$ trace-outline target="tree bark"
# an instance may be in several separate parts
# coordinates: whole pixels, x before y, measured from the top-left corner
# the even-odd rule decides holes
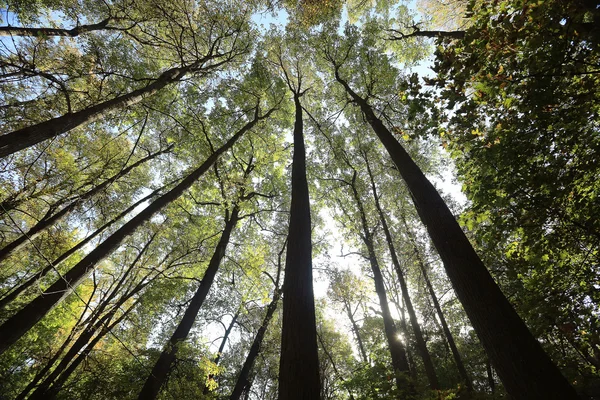
[[[0,136],[0,159],[16,152],[69,131],[81,125],[93,122],[102,118],[115,110],[133,105],[154,94],[171,83],[179,81],[190,71],[191,66],[173,68],[164,72],[151,84],[126,94],[76,112],[67,114],[27,127]]]
[[[69,294],[71,290],[78,286],[95,267],[101,261],[116,249],[122,241],[153,216],[180,196],[215,163],[219,156],[230,148],[242,135],[253,127],[260,120],[268,117],[274,109],[272,109],[263,116],[258,116],[258,108],[256,108],[254,119],[245,125],[221,147],[208,157],[206,161],[172,189],[161,196],[120,228],[86,256],[44,292],[0,326],[0,355],[5,351]]]
[[[202,279],[202,281],[187,308],[182,319],[159,357],[138,396],[138,400],[150,400],[155,399],[158,395],[162,386],[166,381],[172,365],[176,358],[178,347],[187,337],[196,319],[198,313],[211,287],[225,253],[232,232],[239,220],[239,205],[235,204],[230,215],[226,220],[225,227]]]
[[[300,89],[294,93],[295,115],[295,122],[293,134],[294,148],[292,171],[290,218],[284,284],[282,342],[279,375],[279,400],[311,400],[318,399],[320,395],[320,387],[318,353],[312,271],[311,221],[308,185],[306,175],[306,165]]]
[[[269,324],[276,309],[280,296],[280,292],[276,287],[272,300],[269,304],[261,325],[257,332],[239,375],[234,388],[230,396],[230,400],[239,400],[244,391],[247,390],[250,384],[249,377],[250,373],[259,354],[261,349],[263,339]]]
[[[149,155],[141,159],[120,171],[109,179],[78,196],[70,203],[57,212],[53,214],[43,218],[39,221],[25,233],[10,243],[3,247],[0,251],[0,262],[6,259],[9,255],[18,250],[37,237],[75,209],[81,203],[91,198],[105,189],[111,184],[128,173],[135,168],[155,158],[160,155],[170,151],[173,147],[172,145],[165,149]]]
[[[388,152],[408,187],[419,215],[444,263],[445,268],[455,291],[508,393],[520,400],[550,399],[563,400],[579,398],[575,391],[553,363],[513,308],[491,276],[442,198],[431,183],[392,134],[375,114],[370,105],[352,90],[348,84],[339,76],[339,66],[334,65],[336,79],[345,89],[355,103],[359,105],[366,119]]]
[[[75,37],[83,33],[101,30],[123,30],[122,28],[114,27],[109,27],[108,23],[114,19],[109,17],[95,24],[79,25],[71,29],[40,27],[33,28],[25,27],[20,27],[4,26],[0,27],[0,36],[20,36],[43,37],[59,36],[66,37]]]
[[[43,278],[50,272],[54,270],[63,262],[108,228],[113,224],[123,218],[141,204],[146,201],[158,195],[160,189],[158,189],[137,201],[118,215],[103,225],[87,237],[68,250],[53,261],[39,272],[10,292],[0,300],[0,310],[4,309],[9,304],[22,293],[34,285],[38,280]]]
[[[466,32],[461,30],[457,31],[443,31],[435,30],[437,31],[425,30],[416,30],[408,34],[403,33],[398,30],[392,29],[391,32],[400,36],[394,36],[388,39],[393,41],[402,40],[413,37],[417,37],[434,38],[438,39],[442,38],[457,39],[459,40],[464,38]]]
[[[406,306],[410,321],[413,331],[418,351],[423,361],[430,388],[436,390],[440,388],[439,383],[431,357],[426,345],[408,290],[407,284],[397,256],[392,236],[380,203],[378,193],[368,159],[367,155],[363,154],[366,164],[371,184],[372,192],[374,200],[384,232],[393,264],[397,274],[402,292],[403,299]]]

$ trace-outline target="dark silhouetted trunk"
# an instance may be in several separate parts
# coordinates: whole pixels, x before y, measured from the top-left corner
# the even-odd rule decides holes
[[[88,243],[116,222],[134,210],[138,206],[154,197],[158,195],[160,189],[158,189],[137,201],[118,215],[103,225],[83,240],[57,258],[50,264],[26,281],[14,289],[0,300],[0,310],[4,308],[22,293],[34,285],[38,280],[43,278],[50,272],[54,270],[64,261],[81,249]]]
[[[339,76],[339,67],[335,66],[335,77],[350,96],[360,107],[366,119],[388,152],[408,187],[421,220],[424,224],[441,258],[452,285],[485,349],[508,393],[516,399],[530,400],[539,399],[549,400],[554,399],[566,400],[579,398],[575,391],[553,363],[513,308],[491,276],[442,198],[431,183],[392,134],[375,114],[370,105],[353,91],[347,83]]]
[[[249,387],[251,384],[249,377],[255,362],[260,352],[265,333],[276,309],[280,296],[280,291],[276,289],[272,300],[269,304],[261,325],[257,332],[239,375],[234,388],[230,397],[230,400],[239,400],[244,391],[249,391]]]
[[[417,349],[423,361],[426,373],[431,389],[435,390],[439,389],[439,382],[428,350],[409,294],[407,284],[397,256],[392,236],[380,204],[379,198],[370,165],[366,154],[363,154],[366,164],[371,184],[375,204],[378,212],[394,267],[397,274],[402,292],[403,299],[407,310],[415,338]]]
[[[78,286],[95,267],[102,260],[114,251],[123,241],[127,237],[154,215],[180,196],[212,166],[222,153],[228,150],[242,135],[253,127],[259,120],[267,117],[274,110],[271,110],[260,118],[256,109],[255,117],[242,128],[221,147],[214,152],[207,160],[172,189],[158,198],[115,232],[74,266],[42,294],[35,298],[31,302],[0,326],[0,354],[6,350],[69,294],[71,290]]]
[[[78,197],[59,211],[53,214],[46,216],[39,221],[25,233],[4,247],[0,251],[0,262],[6,259],[12,252],[16,251],[37,237],[47,229],[51,227],[64,217],[74,210],[78,205],[101,192],[118,179],[124,176],[137,167],[155,158],[160,155],[170,151],[173,147],[172,145],[167,148],[158,152],[149,155],[143,158],[123,169],[112,177],[82,194],[77,196]]]
[[[220,345],[216,355],[213,361],[215,365],[218,365],[222,354],[231,332],[233,328],[236,323],[238,318],[241,311],[241,307],[233,317],[229,325],[226,329]],[[207,395],[210,391],[209,385],[205,385],[203,392],[204,395]],[[215,378],[213,375],[209,375],[208,380],[209,381]]]
[[[491,364],[489,360],[487,360],[486,363],[486,368],[488,384],[490,388],[491,393],[494,394],[495,392],[495,381],[493,375]]]
[[[416,244],[413,243],[415,254],[425,282],[441,324],[443,332],[446,338],[461,378],[469,391],[472,391],[472,384],[454,340],[453,336],[450,331],[446,320],[434,290],[427,273],[426,268]]]
[[[107,18],[95,24],[80,25],[70,29],[39,27],[35,28],[6,26],[0,27],[0,36],[21,36],[44,37],[58,36],[69,37],[75,37],[83,33],[101,30],[123,30],[122,28],[114,27],[109,27],[107,24],[111,22],[112,18]]]
[[[416,30],[410,33],[406,34],[400,31],[391,29],[390,32],[399,36],[393,36],[388,39],[391,40],[402,40],[413,37],[420,37],[440,39],[448,38],[449,39],[464,39],[466,31],[443,31],[435,30],[437,31],[425,30]]]
[[[318,353],[312,273],[311,219],[308,187],[306,175],[306,167],[302,112],[300,101],[300,95],[297,91],[294,95],[295,111],[295,122],[293,134],[294,148],[292,172],[290,218],[284,284],[282,340],[279,375],[279,400],[297,400],[318,399],[320,395],[320,387]]]
[[[173,364],[176,358],[179,345],[186,339],[195,321],[199,311],[211,287],[225,253],[228,244],[230,240],[230,236],[239,219],[239,205],[235,204],[230,215],[226,215],[226,221],[224,229],[199,286],[186,309],[184,315],[155,364],[143,387],[140,392],[138,399],[143,400],[151,400],[156,398],[159,393],[162,386],[166,381]]]
[[[392,361],[393,368],[396,373],[409,373],[410,369],[409,367],[405,348],[398,336],[398,332],[391,314],[389,307],[382,274],[380,268],[376,255],[373,241],[372,232],[369,227],[364,208],[356,187],[356,180],[357,174],[355,169],[354,171],[352,181],[349,185],[352,191],[354,200],[360,215],[360,221],[362,228],[361,238],[368,251],[368,257],[373,275],[376,292],[378,297],[383,319],[385,333]],[[398,389],[404,391],[404,380],[397,379]]]
[[[54,399],[63,387],[65,383],[78,366],[84,361],[99,341],[103,338],[114,328],[121,323],[133,309],[137,305],[137,301],[115,320],[111,322],[114,317],[116,310],[110,312],[106,318],[103,318],[101,323],[96,326],[96,330],[90,335],[86,329],[86,337],[81,340],[76,342],[77,347],[82,351],[70,353],[72,362],[63,365],[59,364],[64,370],[56,379],[46,391],[34,392],[27,400],[45,400]],[[99,330],[98,334],[94,338],[93,333]],[[83,339],[88,340],[93,337],[91,341],[88,342]]]

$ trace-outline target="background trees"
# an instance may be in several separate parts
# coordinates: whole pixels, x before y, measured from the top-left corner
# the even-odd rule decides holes
[[[1,394],[8,398],[144,398],[144,383],[161,379],[152,394],[158,398],[322,399],[459,398],[575,398],[571,385],[583,396],[596,396],[599,349],[597,285],[598,11],[593,2],[433,2],[423,2],[424,15],[396,1],[269,1],[223,2],[183,0],[2,2],[0,70],[3,157],[0,163],[0,244]],[[458,201],[440,189],[454,168],[468,201]],[[435,49],[435,74],[424,79],[410,70]],[[274,28],[259,24],[268,13],[279,15]]]

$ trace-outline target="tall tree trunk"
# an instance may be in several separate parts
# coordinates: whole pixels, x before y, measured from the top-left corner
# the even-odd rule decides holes
[[[470,391],[472,390],[472,384],[454,340],[452,333],[451,333],[442,309],[427,273],[425,263],[424,263],[420,252],[414,240],[411,236],[411,233],[408,233],[409,239],[412,243],[414,251],[429,293],[432,299],[436,311],[441,323],[444,334],[446,338],[461,378],[467,389]]]
[[[258,115],[258,108],[256,108],[254,118],[243,127],[221,147],[214,152],[204,163],[168,192],[161,196],[120,228],[86,256],[44,292],[0,326],[0,355],[31,328],[55,306],[63,300],[73,289],[79,285],[98,263],[110,254],[120,245],[122,241],[153,216],[180,196],[215,163],[219,156],[230,148],[243,134],[249,130],[260,120],[268,117],[273,110],[273,108],[262,117]]]
[[[413,331],[418,351],[423,361],[426,373],[431,389],[437,390],[440,386],[431,357],[426,345],[408,290],[407,284],[397,256],[392,236],[380,203],[377,190],[366,152],[363,156],[365,160],[371,184],[374,200],[379,216],[382,225],[393,264],[397,274],[402,292],[403,299],[406,306],[410,321]]]
[[[349,185],[352,191],[353,197],[360,215],[360,221],[362,228],[361,238],[367,249],[368,253],[368,257],[373,274],[376,292],[378,297],[383,319],[385,333],[392,361],[392,365],[397,377],[397,383],[400,391],[405,391],[404,384],[404,379],[400,378],[402,373],[408,374],[410,370],[404,346],[397,336],[398,332],[389,308],[383,277],[381,271],[376,255],[373,240],[373,233],[369,228],[364,208],[356,187],[356,182],[357,172],[354,170],[352,181]],[[410,386],[407,391],[413,391]]]
[[[44,37],[58,36],[69,37],[75,37],[83,33],[101,30],[125,30],[117,27],[109,27],[108,24],[114,19],[109,17],[95,24],[79,25],[73,28],[68,29],[41,27],[32,28],[28,27],[22,27],[4,26],[0,27],[0,36],[21,36]]]
[[[238,318],[241,311],[241,305],[236,313],[233,317],[229,325],[226,329],[220,345],[216,355],[213,361],[215,365],[218,365],[228,339],[233,328]],[[211,391],[207,383],[203,390],[203,394],[206,395]],[[210,381],[214,379],[214,375],[209,375],[207,381]]]
[[[354,314],[352,312],[350,303],[344,299],[344,309],[346,310],[347,314],[352,326],[352,329],[355,335],[359,349],[361,355],[365,364],[369,362],[359,330],[358,326],[354,318]]]
[[[492,367],[490,362],[489,359],[486,362],[486,368],[488,384],[490,388],[491,393],[494,394],[495,392],[495,381],[493,376]]]
[[[336,79],[361,109],[366,119],[388,152],[409,189],[421,220],[425,225],[434,244],[444,263],[445,268],[455,291],[508,393],[516,399],[531,400],[540,399],[577,399],[577,394],[550,359],[515,311],[491,276],[442,198],[417,165],[376,115],[366,100],[357,95],[339,75],[339,66],[334,65]]]
[[[225,255],[226,248],[230,240],[230,236],[239,219],[239,205],[235,204],[230,215],[226,216],[226,221],[224,229],[199,286],[196,292],[192,298],[181,320],[155,364],[152,370],[139,394],[138,399],[143,400],[151,400],[156,398],[159,393],[162,386],[166,381],[174,360],[175,361],[179,344],[185,341],[196,319],[198,313],[211,287],[222,260]]]
[[[46,216],[39,221],[25,233],[10,243],[3,247],[0,251],[0,262],[6,259],[9,255],[18,250],[41,234],[75,209],[81,203],[91,198],[105,189],[118,179],[124,176],[137,167],[155,158],[160,155],[170,151],[173,147],[172,145],[165,149],[149,155],[143,158],[123,169],[113,176],[105,181],[82,194],[77,196],[73,201],[54,214]]]
[[[156,80],[144,87],[79,111],[67,114],[30,126],[0,136],[0,159],[16,152],[69,131],[81,125],[101,119],[110,113],[118,109],[127,107],[138,103],[144,99],[153,95],[163,88],[180,80],[189,73],[201,70],[208,71],[227,61],[221,61],[209,66],[204,65],[209,61],[224,55],[222,54],[214,54],[214,45],[205,56],[186,66],[172,68],[163,72]]]
[[[22,293],[34,285],[38,280],[43,278],[50,272],[54,270],[64,261],[76,252],[84,247],[88,243],[116,222],[128,214],[141,204],[150,199],[158,195],[161,189],[157,189],[148,195],[135,202],[125,210],[103,225],[87,237],[68,250],[53,261],[51,263],[22,284],[15,288],[0,300],[0,311],[4,308]]]
[[[236,382],[235,386],[230,396],[230,400],[239,400],[244,391],[249,391],[249,387],[250,383],[249,376],[254,366],[255,361],[259,354],[261,349],[263,339],[269,324],[276,309],[280,296],[280,291],[276,287],[272,300],[269,304],[261,325],[257,332]]]
[[[294,148],[292,171],[290,218],[284,284],[282,340],[279,375],[279,400],[297,400],[318,399],[320,395],[320,387],[318,353],[312,271],[311,220],[308,185],[306,175],[306,165],[302,113],[299,90],[294,92],[295,122],[293,134]]]

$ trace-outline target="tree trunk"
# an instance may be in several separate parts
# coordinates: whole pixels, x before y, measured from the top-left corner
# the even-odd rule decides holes
[[[244,391],[249,391],[249,387],[250,383],[249,378],[250,373],[259,354],[261,349],[262,342],[268,326],[277,307],[280,296],[280,291],[276,288],[272,300],[269,304],[261,325],[257,332],[245,361],[239,375],[234,388],[230,397],[230,400],[239,400]]]
[[[231,233],[239,220],[239,205],[235,204],[230,215],[226,220],[225,226],[214,253],[204,274],[202,281],[187,308],[182,319],[159,357],[139,394],[138,399],[143,400],[151,400],[156,398],[167,379],[173,363],[175,361],[179,344],[185,341],[196,319],[198,313],[211,287],[222,260],[229,242]]]
[[[233,328],[238,318],[241,311],[241,306],[233,317],[231,323],[226,329],[220,345],[216,355],[213,361],[215,365],[218,365],[228,339]],[[206,395],[211,391],[207,384],[204,388],[203,394]],[[209,374],[207,381],[213,380],[214,376]]]
[[[363,154],[366,164],[371,184],[374,200],[384,232],[393,264],[397,274],[402,292],[403,299],[406,306],[410,321],[413,331],[418,351],[423,361],[430,388],[436,390],[440,388],[439,383],[431,357],[426,345],[408,290],[407,284],[397,256],[392,236],[386,221],[385,216],[381,207],[377,190],[367,156],[366,154]]]
[[[352,191],[355,202],[359,212],[363,232],[361,235],[363,242],[367,248],[369,260],[374,279],[375,287],[382,313],[386,338],[391,356],[393,368],[397,377],[397,384],[400,391],[405,391],[404,384],[404,379],[400,378],[402,373],[408,374],[410,370],[404,346],[397,336],[398,332],[390,312],[382,274],[380,268],[376,255],[371,230],[370,232],[364,208],[356,187],[356,180],[357,174],[355,169],[354,171],[352,181],[349,185]],[[410,386],[407,391],[413,391]]]
[[[516,399],[530,400],[541,399],[547,400],[554,399],[560,400],[577,399],[577,394],[543,350],[540,344],[533,336],[501,291],[474,250],[449,209],[435,188],[392,134],[375,114],[369,104],[354,92],[344,80],[340,78],[338,65],[336,66],[335,77],[355,102],[359,105],[366,119],[388,152],[408,187],[419,215],[444,263],[445,268],[455,291],[508,393]]]
[[[0,262],[6,259],[9,255],[18,250],[41,234],[75,209],[81,203],[91,198],[105,189],[111,184],[128,173],[135,168],[155,158],[160,155],[170,151],[173,147],[172,145],[167,148],[158,152],[149,155],[143,158],[123,169],[112,177],[108,179],[84,193],[78,196],[70,203],[54,214],[43,218],[39,221],[25,233],[7,245],[0,250]]]
[[[366,353],[362,339],[360,335],[359,329],[357,324],[354,318],[349,302],[344,299],[344,307],[346,311],[352,326],[352,329],[355,335],[359,349],[361,355],[364,363],[368,363],[369,361],[368,357]]]
[[[424,262],[423,261],[419,249],[417,248],[413,238],[410,238],[414,248],[415,254],[428,290],[441,323],[443,331],[449,345],[458,370],[462,380],[468,390],[472,391],[472,384],[461,357],[453,337],[450,331],[446,320],[433,287],[429,279]]]
[[[86,256],[44,292],[0,326],[0,355],[5,351],[69,294],[71,290],[78,286],[95,267],[101,261],[110,254],[120,245],[122,241],[153,216],[180,196],[215,163],[219,156],[230,148],[243,134],[249,130],[260,120],[268,117],[273,110],[272,109],[263,116],[259,117],[257,107],[254,119],[245,125],[221,147],[214,152],[204,163],[168,192],[161,196],[120,228]]]
[[[84,247],[88,243],[116,222],[127,215],[142,203],[158,195],[160,189],[157,189],[148,195],[137,201],[125,210],[102,226],[95,231],[90,235],[60,256],[39,272],[13,290],[1,299],[0,300],[0,311],[4,308],[18,296],[23,292],[33,286],[38,280],[43,278],[50,272],[56,269],[59,265],[73,254]]]
[[[294,149],[292,171],[290,219],[284,283],[282,340],[279,377],[279,400],[311,400],[318,399],[320,395],[320,387],[318,353],[312,273],[311,219],[308,187],[306,175],[305,147],[304,145],[302,111],[299,91],[294,93],[295,112],[294,139]]]
[[[83,33],[101,30],[122,30],[121,28],[113,27],[108,27],[108,23],[113,19],[109,17],[95,24],[81,25],[75,27],[71,29],[40,27],[35,28],[6,26],[0,27],[0,36],[20,36],[43,37],[59,36],[68,37],[75,37]]]
[[[486,368],[488,384],[490,388],[491,393],[494,394],[495,392],[495,383],[494,379],[491,365],[489,359],[486,362]]]

